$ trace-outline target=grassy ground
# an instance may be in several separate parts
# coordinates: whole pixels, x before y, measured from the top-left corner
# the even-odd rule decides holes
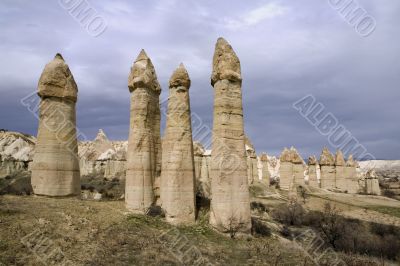
[[[379,206],[372,206],[368,207],[369,209],[385,214],[396,217],[400,218],[400,208],[393,207],[389,207],[381,206],[377,205]]]
[[[117,201],[108,201],[98,202],[73,199],[54,199],[31,196],[1,196],[0,213],[0,262],[6,265],[38,265],[43,264],[86,265],[206,265],[210,263],[214,265],[299,265],[313,265],[304,253],[289,242],[283,243],[280,237],[273,236],[261,238],[249,236],[236,239],[231,239],[212,230],[207,225],[205,216],[194,225],[181,227],[174,227],[166,223],[160,218],[137,215],[130,215],[125,213],[123,202]],[[195,262],[204,262],[199,264]]]
[[[265,205],[265,211],[253,211],[253,215],[269,227],[272,233],[265,237],[255,236],[244,236],[233,239],[216,232],[209,227],[207,214],[202,211],[197,222],[193,225],[176,227],[170,225],[160,218],[127,213],[123,201],[92,201],[69,198],[56,199],[24,195],[20,196],[5,195],[0,197],[0,265],[148,265],[316,265],[309,251],[305,250],[295,242],[282,237],[281,233],[283,226],[270,218],[271,211],[285,203],[288,194],[266,186],[263,184],[256,184],[251,189],[252,201]],[[380,265],[369,258],[341,254],[337,254],[349,265]],[[318,202],[329,200],[352,209],[365,210],[354,206],[346,205],[330,199],[311,196],[307,201],[306,207],[310,209],[318,209]],[[398,211],[384,205],[371,205],[383,212],[391,212],[387,215],[398,216]],[[105,184],[88,180],[87,184],[96,188]],[[289,229],[301,234],[309,229],[301,227]],[[318,265],[332,265],[328,262],[318,261]],[[112,189],[119,186],[112,184]]]

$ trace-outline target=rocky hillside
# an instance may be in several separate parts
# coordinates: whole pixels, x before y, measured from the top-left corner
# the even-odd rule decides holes
[[[36,139],[35,137],[21,133],[8,131],[4,130],[0,130],[0,178],[28,168],[28,163],[32,160],[33,156]]]
[[[384,193],[388,196],[392,196],[400,198],[400,160],[373,160],[367,161],[360,162],[360,170],[364,173],[372,172],[379,178],[380,186],[384,189]]]

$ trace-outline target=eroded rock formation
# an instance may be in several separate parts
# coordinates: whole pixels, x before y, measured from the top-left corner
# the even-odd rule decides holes
[[[310,156],[308,159],[308,185],[314,187],[319,187],[319,184],[317,176],[317,166],[318,162],[316,157],[314,156]]]
[[[261,166],[260,164],[261,172],[261,179],[265,181],[269,184],[271,177],[271,175],[269,171],[269,161],[268,156],[266,153],[262,153],[262,154],[259,159]]]
[[[10,131],[0,130],[0,178],[13,175],[16,173],[23,171],[27,171],[30,164],[33,158],[33,153],[36,141],[36,138],[28,135]]]
[[[38,86],[38,94],[41,98],[39,114],[39,126],[36,146],[32,166],[32,173],[31,182],[34,193],[38,195],[55,196],[63,196],[76,195],[80,194],[80,176],[78,154],[78,147],[76,133],[76,115],[75,106],[77,99],[78,88],[68,66],[60,54],[57,54],[54,59],[46,65],[40,78]]]
[[[248,183],[251,184],[255,181],[258,180],[258,162],[256,153],[255,149],[253,145],[247,136],[245,136],[245,146],[247,158],[247,169]]]
[[[236,231],[249,234],[251,226],[250,205],[247,172],[247,168],[243,119],[242,94],[241,87],[242,81],[240,63],[237,56],[228,42],[222,38],[218,38],[213,59],[213,70],[211,78],[211,84],[214,88],[214,110],[212,151],[211,160],[211,194],[212,192],[210,219],[210,224],[218,230],[224,232]]]
[[[346,164],[343,154],[341,150],[337,150],[335,157],[335,184],[336,188],[342,191],[347,191],[347,181],[345,176],[345,172]]]
[[[357,169],[357,162],[355,161],[354,160],[352,155],[349,155],[348,159],[344,168],[344,177],[346,181],[346,192],[354,194],[359,192],[359,185],[357,172],[356,167]]]
[[[290,150],[285,147],[281,154],[280,159],[280,169],[279,167],[280,179],[279,183],[281,188],[286,190],[295,184],[296,185],[305,185],[304,177],[304,173],[305,169],[304,162],[297,150],[293,147],[292,146]]]
[[[293,168],[293,172],[296,186],[297,185],[301,185],[301,186],[305,185],[304,173],[305,171],[305,164],[302,158],[298,152],[293,146],[291,149]]]
[[[80,142],[78,145],[79,149],[80,167],[81,176],[94,176],[103,177],[107,179],[125,179],[127,141],[110,141],[104,131],[100,129],[94,141],[90,141]]]
[[[321,174],[320,179],[320,184],[321,188],[326,189],[335,189],[336,185],[335,180],[336,176],[335,171],[335,159],[333,155],[330,152],[327,147],[325,147],[322,152],[321,156],[320,157],[320,162],[319,162]]]
[[[125,200],[127,208],[135,212],[144,213],[155,201],[153,185],[158,174],[160,145],[161,145],[159,119],[160,114],[159,97],[161,90],[155,71],[154,67],[150,59],[146,54],[144,50],[142,50],[132,66],[130,75],[128,81],[128,85],[131,96],[131,103],[130,130],[128,143],[127,160],[126,181]]]
[[[166,220],[171,223],[176,224],[195,222],[195,175],[191,121],[191,116],[189,96],[190,80],[188,74],[182,63],[171,77],[169,83],[168,111],[166,125],[165,135],[163,139],[162,152],[162,164],[160,190],[160,194],[161,204],[166,216]]]
[[[380,195],[381,193],[379,185],[379,180],[375,171],[376,170],[368,170],[365,176],[364,181],[365,182],[364,193],[372,195]]]
[[[279,185],[281,189],[289,189],[290,185],[291,184],[294,177],[293,170],[293,165],[291,157],[290,150],[285,147],[280,156],[279,161],[280,159],[279,176]]]

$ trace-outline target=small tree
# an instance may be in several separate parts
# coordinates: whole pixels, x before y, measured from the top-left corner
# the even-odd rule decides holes
[[[302,186],[298,186],[297,189],[298,194],[299,194],[303,201],[303,204],[307,203],[306,202],[307,197],[308,199],[308,194],[306,192],[305,188]]]
[[[333,248],[336,248],[336,241],[342,238],[344,233],[345,225],[343,219],[341,215],[341,211],[334,206],[329,203],[325,203],[323,212],[321,214],[321,219],[319,220],[318,227],[325,237],[329,244],[331,244]]]
[[[275,219],[279,221],[288,225],[298,225],[302,223],[302,220],[305,212],[301,204],[294,198],[291,198],[288,203],[283,205],[279,206],[279,208],[275,209],[272,214]]]

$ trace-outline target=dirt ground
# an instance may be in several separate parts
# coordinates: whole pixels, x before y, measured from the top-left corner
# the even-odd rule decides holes
[[[300,262],[304,265],[314,265],[303,251],[294,246],[288,241],[283,245],[279,237],[274,236],[264,237],[257,237],[249,236],[233,239],[215,232],[207,226],[206,216],[192,226],[178,227],[171,226],[159,218],[137,215],[131,215],[125,211],[123,201],[86,201],[68,198],[62,199],[56,199],[32,196],[0,196],[0,264],[9,265],[192,265],[272,265],[296,265]]]
[[[344,216],[371,222],[400,226],[400,216],[398,215],[400,212],[400,201],[380,196],[362,195],[358,195],[341,193],[326,192],[312,193],[306,201],[306,208],[313,210],[322,210],[325,202],[331,202],[341,209]]]
[[[0,265],[150,265],[316,265],[310,253],[297,243],[282,237],[281,232],[283,226],[271,219],[267,212],[258,217],[270,228],[270,236],[240,236],[234,239],[216,232],[208,226],[208,217],[205,211],[201,213],[197,222],[189,226],[174,227],[166,223],[162,218],[131,214],[126,211],[123,201],[94,201],[75,198],[51,198],[32,196],[21,196],[5,195],[0,197]],[[399,210],[400,202],[382,197],[376,197],[330,193],[319,194],[314,191],[307,197],[305,208],[311,210],[321,210],[325,201],[332,202],[343,210],[345,216],[371,221],[399,225],[399,216],[386,210]],[[280,206],[288,200],[288,193],[272,188],[262,187],[254,187],[252,201],[264,203],[268,211]],[[375,263],[361,263],[358,261],[368,261],[364,257],[350,258],[357,263],[347,265],[380,265]],[[348,259],[348,255],[339,253],[341,258]]]

